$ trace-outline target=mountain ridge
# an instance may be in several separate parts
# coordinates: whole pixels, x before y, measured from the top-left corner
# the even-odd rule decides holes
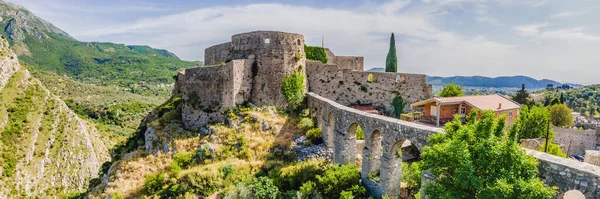
[[[552,84],[555,86],[563,85],[560,82],[548,79],[542,79],[538,80],[527,76],[521,75],[517,75],[515,76],[500,76],[496,77],[478,76],[453,76],[449,77],[433,76],[427,76],[427,83],[437,86],[441,86],[455,82],[453,83],[463,86],[477,87],[512,88],[520,88],[522,84],[525,84],[526,88],[534,89],[538,89],[545,88],[548,84]],[[373,68],[366,71],[370,72],[384,72],[384,68]],[[576,84],[568,84],[571,85],[578,85]]]
[[[140,89],[140,85],[144,88],[151,90],[153,85],[174,83],[172,78],[180,68],[189,68],[202,65],[199,61],[194,62],[181,60],[175,54],[164,49],[157,49],[143,45],[127,45],[108,42],[86,42],[78,41],[62,30],[32,13],[25,8],[5,1],[0,1],[0,25],[3,29],[0,33],[9,41],[11,48],[25,64],[36,70],[55,73],[70,76],[79,81],[101,85],[115,85],[130,88],[134,91]]]

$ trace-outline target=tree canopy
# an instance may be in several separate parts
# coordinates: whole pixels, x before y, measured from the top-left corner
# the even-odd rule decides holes
[[[436,177],[433,183],[424,185],[424,192],[430,199],[447,198],[551,198],[557,193],[553,189],[544,184],[537,176],[538,172],[536,160],[519,147],[516,141],[516,134],[506,134],[504,130],[506,117],[494,118],[496,114],[492,111],[482,111],[478,119],[478,111],[473,111],[468,116],[467,123],[463,125],[458,117],[444,127],[446,133],[438,133],[429,137],[429,142],[434,145],[425,147],[421,155],[423,163],[423,170],[429,170]]]
[[[561,127],[567,127],[571,126],[575,123],[574,122],[572,114],[570,113],[573,111],[564,104],[556,104],[548,107],[550,114],[551,123],[556,126]]]
[[[522,84],[522,86],[521,90],[517,91],[517,93],[511,99],[520,104],[526,105],[530,105],[532,102],[532,101],[529,96],[529,94],[526,90],[525,88],[525,84]]]
[[[439,94],[440,97],[448,97],[463,96],[464,94],[462,87],[453,83],[452,83],[445,85],[442,90]]]
[[[520,139],[541,138],[545,138],[547,133],[548,127],[548,122],[550,119],[550,114],[547,108],[543,107],[533,106],[530,108],[524,104],[520,111],[520,115],[515,122],[510,128],[511,134],[515,134],[520,141]],[[549,137],[551,140],[554,136],[554,131],[550,128]]]
[[[397,63],[398,61],[396,51],[395,40],[393,32],[391,35],[390,42],[389,50],[386,59],[386,63],[385,72],[397,72]]]

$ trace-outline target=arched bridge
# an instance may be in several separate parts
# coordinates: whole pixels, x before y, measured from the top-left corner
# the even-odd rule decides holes
[[[362,179],[373,194],[377,196],[385,194],[392,196],[396,196],[400,195],[400,187],[402,159],[399,154],[403,143],[408,140],[420,150],[426,145],[428,136],[437,132],[441,131],[441,129],[400,120],[384,116],[368,113],[342,105],[313,93],[308,93],[308,102],[311,113],[317,120],[317,124],[321,126],[325,142],[329,147],[333,148],[333,162],[340,164],[356,163],[356,130],[359,125],[365,136],[365,146],[362,153]],[[366,177],[370,174],[376,174],[379,173],[380,183],[376,183]]]

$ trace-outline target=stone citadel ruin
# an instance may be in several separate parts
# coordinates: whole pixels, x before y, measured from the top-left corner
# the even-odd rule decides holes
[[[356,139],[356,128],[360,125],[365,135],[365,145],[362,151],[362,179],[364,184],[373,195],[378,197],[385,195],[400,196],[401,160],[396,154],[407,140],[419,150],[428,145],[427,136],[441,131],[441,129],[404,121],[389,117],[364,112],[347,106],[354,105],[371,105],[388,116],[392,111],[392,100],[399,95],[409,104],[432,97],[431,85],[426,84],[426,76],[421,74],[370,72],[364,72],[364,61],[362,57],[336,56],[327,48],[327,63],[307,60],[304,51],[304,35],[271,31],[257,31],[233,35],[231,41],[210,47],[205,50],[205,67],[192,68],[178,74],[176,87],[182,94],[183,104],[182,117],[185,127],[191,129],[200,129],[210,122],[221,122],[226,119],[222,111],[248,101],[258,106],[273,105],[282,108],[286,106],[286,101],[281,92],[281,83],[285,77],[295,72],[300,72],[306,76],[308,104],[311,116],[315,117],[318,125],[322,128],[323,136],[326,145],[333,149],[333,162],[340,164],[353,163],[357,154]],[[559,159],[532,151],[527,151],[540,161],[540,178],[551,186],[557,186],[562,193],[574,189],[579,190],[590,198],[597,198],[600,193],[600,167],[587,164],[583,166],[568,159]],[[367,178],[370,173],[379,173],[380,183]]]

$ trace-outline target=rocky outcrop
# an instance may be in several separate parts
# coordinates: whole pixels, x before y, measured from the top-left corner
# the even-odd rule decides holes
[[[0,39],[0,104],[0,130],[1,134],[0,149],[0,198],[30,197],[43,198],[59,197],[65,194],[85,190],[90,179],[96,176],[102,163],[109,159],[108,148],[96,129],[73,113],[60,98],[54,95],[43,86],[41,82],[32,76],[29,71],[19,64],[17,56],[8,49],[8,44],[4,39]]]

